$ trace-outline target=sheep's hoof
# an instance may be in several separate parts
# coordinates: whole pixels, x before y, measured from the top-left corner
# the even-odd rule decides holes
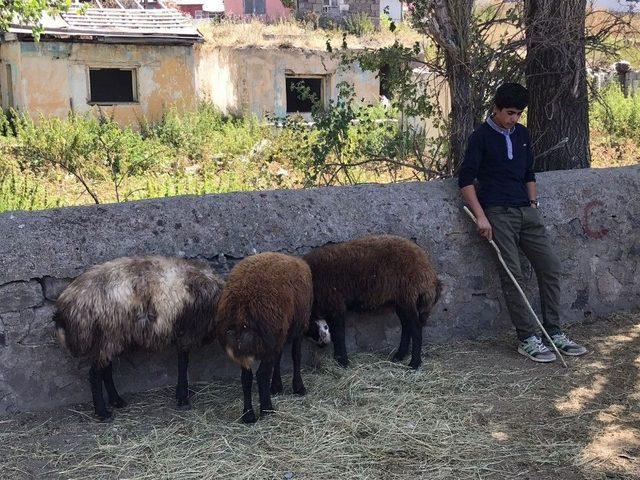
[[[412,360],[409,364],[408,366],[413,369],[415,370],[419,369],[422,363],[421,360],[415,361]]]
[[[252,423],[256,423],[257,419],[253,410],[253,409],[244,412],[241,418],[242,423],[248,424]]]
[[[263,408],[261,407],[260,413],[260,417],[263,418],[264,418],[274,413],[275,413],[275,408],[274,410],[273,406],[269,406],[271,407]]]
[[[181,411],[186,411],[191,410],[192,407],[190,402],[188,400],[184,401],[179,401],[176,408]]]
[[[335,360],[341,367],[346,368],[348,367],[348,361],[347,357],[334,357]]]
[[[275,395],[283,393],[283,387],[282,382],[277,382],[279,383],[272,382],[270,389],[271,394]]]
[[[392,359],[392,361],[397,362],[401,362],[406,358],[407,354],[407,353],[396,352],[393,356]]]
[[[306,395],[306,389],[303,384],[299,386],[294,386],[293,388],[293,392],[295,395],[302,396]]]
[[[123,408],[127,406],[128,405],[126,401],[120,397],[116,398],[118,399],[112,400],[110,398],[109,403],[110,405],[115,408]]]
[[[106,410],[105,412],[101,413],[96,412],[95,415],[97,419],[99,422],[110,423],[113,421],[114,417],[111,411]]]

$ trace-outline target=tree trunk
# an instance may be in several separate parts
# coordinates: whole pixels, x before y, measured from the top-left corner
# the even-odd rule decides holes
[[[527,124],[531,132],[536,171],[581,168],[590,167],[588,102],[585,59],[585,24],[586,0],[525,0],[527,49],[526,68],[527,85],[531,96],[527,117]]]
[[[473,131],[474,125],[473,99],[471,87],[472,74],[469,58],[470,28],[473,21],[473,0],[431,0],[424,3],[426,10],[425,29],[438,47],[443,49],[444,54],[445,66],[451,104],[449,140],[450,142],[448,170],[452,175],[463,160],[468,138]]]
[[[450,120],[451,118],[449,139],[450,143],[450,150],[449,173],[452,174],[456,172],[458,167],[464,158],[467,142],[469,137],[474,130],[475,122],[475,117],[472,98],[471,85],[471,75],[467,66],[461,63],[458,59],[449,57],[449,55],[445,55],[448,84],[450,89],[451,109]]]

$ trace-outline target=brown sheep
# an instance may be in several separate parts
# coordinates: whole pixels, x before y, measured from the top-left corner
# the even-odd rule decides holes
[[[306,394],[300,371],[301,357],[301,345],[304,334],[308,331],[313,297],[311,273],[307,264],[298,258],[278,253],[261,253],[246,258],[237,264],[231,272],[219,303],[216,318],[216,333],[221,344],[232,360],[241,366],[241,380],[244,398],[242,421],[250,424],[256,421],[251,398],[253,375],[251,367],[254,361],[261,361],[256,374],[259,393],[261,416],[273,411],[271,393],[282,392],[279,364],[285,342],[290,339],[292,343],[293,377],[293,392],[299,395]]]
[[[136,347],[157,350],[174,343],[178,350],[178,380],[176,391],[178,408],[189,408],[187,372],[189,349],[213,337],[215,310],[224,284],[208,265],[195,261],[154,256],[146,257],[120,258],[92,267],[74,280],[57,299],[54,317],[59,341],[75,356],[87,356],[91,357],[90,381],[95,413],[100,420],[110,420],[112,415],[103,401],[102,382],[106,388],[111,406],[118,408],[127,405],[116,390],[112,376],[112,359],[125,351]]]
[[[422,329],[430,312],[440,296],[441,286],[433,266],[425,252],[413,242],[397,236],[387,235],[373,235],[350,241],[328,245],[315,249],[303,257],[311,268],[314,287],[313,319],[324,317],[327,321],[334,344],[334,358],[343,366],[349,365],[345,342],[345,315],[348,310],[363,311],[373,311],[386,307],[394,307],[402,325],[400,345],[393,359],[399,362],[406,357],[412,340],[412,356],[409,366],[417,370],[421,363]]]

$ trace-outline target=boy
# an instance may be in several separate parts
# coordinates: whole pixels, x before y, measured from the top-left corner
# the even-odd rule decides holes
[[[559,326],[559,311],[561,266],[559,260],[552,250],[538,208],[535,178],[533,171],[533,158],[528,130],[517,122],[528,104],[529,94],[525,87],[516,83],[506,83],[499,87],[495,94],[492,115],[470,135],[464,160],[460,169],[458,182],[463,199],[477,217],[477,228],[480,235],[496,242],[507,265],[518,282],[523,284],[519,252],[520,247],[531,263],[536,273],[541,299],[543,325],[560,352],[574,357],[586,353],[586,348],[569,339]],[[499,269],[503,294],[519,339],[518,352],[536,362],[553,362],[557,357],[543,342],[538,334],[538,325],[529,313],[525,303],[501,265]],[[478,188],[473,184],[476,179]]]

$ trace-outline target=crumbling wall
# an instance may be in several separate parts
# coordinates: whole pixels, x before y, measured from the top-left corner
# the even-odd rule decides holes
[[[366,104],[377,104],[379,100],[379,81],[376,77],[376,72],[364,71],[356,63],[347,69],[339,69],[340,63],[339,59],[323,51],[292,48],[283,49],[267,48],[213,48],[204,45],[198,51],[198,88],[201,97],[211,101],[223,111],[236,113],[250,112],[260,117],[271,115],[282,117],[286,114],[286,84],[285,79],[287,75],[312,76],[322,76],[326,78],[327,100],[336,100],[338,94],[337,85],[344,80],[354,86],[356,98]]]

